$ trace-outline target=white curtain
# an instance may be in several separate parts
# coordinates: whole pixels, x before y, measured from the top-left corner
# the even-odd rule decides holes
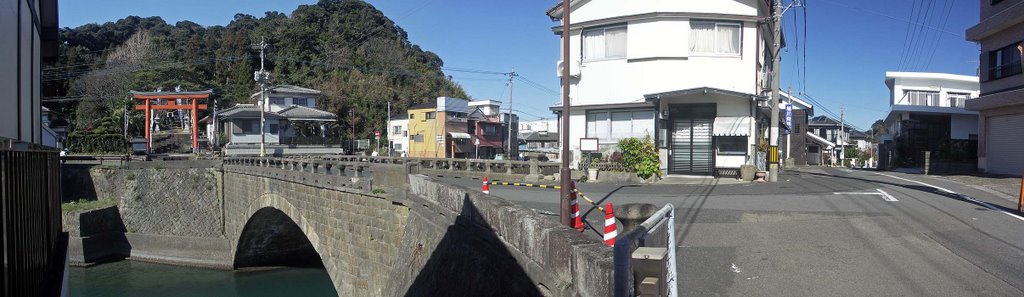
[[[740,27],[736,25],[719,24],[717,27],[717,53],[730,54],[739,54],[740,34]]]
[[[598,112],[594,113],[587,114],[587,138],[598,138],[601,142],[609,140],[608,130],[608,113],[604,112]]]
[[[621,139],[631,137],[632,129],[632,113],[627,111],[628,112],[612,112],[611,115],[612,120],[611,123],[611,131],[610,140],[617,140]]]
[[[713,53],[715,50],[715,24],[706,22],[690,22],[691,27],[690,36],[690,52],[699,53]]]
[[[653,141],[654,135],[654,128],[655,124],[654,119],[654,111],[637,111],[632,114],[633,121],[632,124],[632,129],[631,136],[634,137],[642,138],[646,136],[651,136]]]
[[[625,27],[618,27],[616,28],[610,28],[605,30],[605,58],[622,58],[626,57],[627,32]]]
[[[583,50],[583,60],[600,59],[605,57],[605,38],[603,29],[597,29],[595,30],[590,30],[584,31]]]

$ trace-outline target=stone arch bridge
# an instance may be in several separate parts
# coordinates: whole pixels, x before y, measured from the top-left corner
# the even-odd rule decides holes
[[[385,296],[492,295],[496,293],[513,296],[609,296],[612,288],[612,252],[596,239],[586,238],[578,232],[560,225],[554,220],[496,197],[481,194],[477,191],[443,183],[415,172],[432,170],[468,175],[483,172],[490,174],[540,174],[542,169],[537,163],[479,162],[432,160],[412,162],[396,158],[314,160],[239,157],[223,159],[220,163],[222,214],[222,228],[231,268],[286,265],[324,265],[340,296]]]

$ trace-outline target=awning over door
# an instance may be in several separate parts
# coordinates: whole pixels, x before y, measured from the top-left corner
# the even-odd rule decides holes
[[[716,117],[714,121],[713,130],[713,136],[749,136],[753,120],[753,118],[749,116],[742,116],[740,117]]]
[[[449,136],[454,139],[469,139],[471,138],[470,134],[466,133],[454,132],[448,132]]]
[[[831,149],[835,147],[836,145],[830,141],[812,133],[808,133],[806,134],[805,134],[808,138],[809,139],[823,146],[827,149]]]

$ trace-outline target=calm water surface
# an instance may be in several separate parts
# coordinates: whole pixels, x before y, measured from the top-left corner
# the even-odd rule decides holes
[[[337,296],[329,277],[324,269],[310,268],[283,268],[263,271],[241,272],[182,267],[130,261],[121,261],[85,268],[72,267],[70,273],[70,296],[94,297],[105,296],[251,296]]]

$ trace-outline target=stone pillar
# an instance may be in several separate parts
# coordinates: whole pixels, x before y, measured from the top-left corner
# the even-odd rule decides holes
[[[530,171],[529,169],[529,174],[534,175],[539,175],[540,173],[539,165],[539,161],[535,160],[536,159],[532,159],[529,161]]]
[[[513,174],[513,162],[511,161],[505,161],[504,163],[506,167],[506,174],[510,174],[509,175]]]
[[[337,175],[341,176],[345,175],[345,171],[347,166],[343,163],[336,163],[335,166],[337,173]]]
[[[928,175],[930,170],[930,158],[931,152],[929,151],[924,151],[923,154],[923,159],[924,157],[923,164],[923,171],[924,175]]]

